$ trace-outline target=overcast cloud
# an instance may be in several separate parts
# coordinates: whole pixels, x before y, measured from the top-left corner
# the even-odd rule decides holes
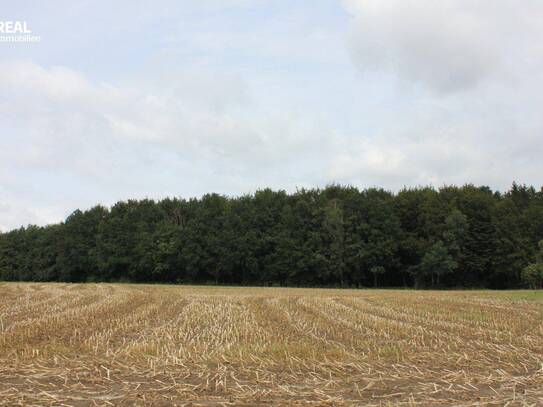
[[[506,190],[513,180],[541,187],[543,147],[543,43],[543,5],[538,1],[397,0],[303,1],[119,1],[113,10],[105,0],[93,2],[66,1],[10,3],[0,17],[5,20],[25,20],[42,41],[36,44],[0,44],[0,231],[30,223],[45,224],[62,220],[74,209],[131,198],[176,196],[189,197],[212,191],[236,196],[265,186],[290,190],[336,182],[398,190],[404,186],[476,183]]]

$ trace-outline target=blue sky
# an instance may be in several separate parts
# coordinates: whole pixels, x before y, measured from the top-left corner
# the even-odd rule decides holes
[[[0,231],[30,223],[45,224],[62,220],[74,209],[132,198],[176,196],[189,197],[212,191],[236,196],[265,186],[291,190],[337,182],[361,187],[381,186],[394,191],[406,186],[475,183],[505,190],[514,180],[541,187],[543,147],[542,87],[543,63],[543,5],[534,0],[519,3],[513,0],[451,1],[412,0],[280,1],[251,0],[153,1],[49,1],[8,2],[0,8],[0,21],[24,20],[41,41],[34,44],[0,42]]]

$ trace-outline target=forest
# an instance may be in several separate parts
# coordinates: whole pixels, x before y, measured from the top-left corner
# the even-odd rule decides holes
[[[64,222],[46,226],[29,226],[0,233],[0,281],[136,282],[247,285],[366,287],[467,288],[501,288],[539,287],[543,279],[543,246],[539,243],[543,238],[543,189],[514,183],[508,192],[494,191],[487,187],[474,185],[406,188],[396,193],[377,188],[361,190],[351,186],[331,185],[321,189],[300,189],[293,193],[263,189],[249,195],[230,197],[214,194],[189,199],[169,198],[158,201],[148,199],[121,201],[109,208],[99,205],[85,211],[75,210]]]

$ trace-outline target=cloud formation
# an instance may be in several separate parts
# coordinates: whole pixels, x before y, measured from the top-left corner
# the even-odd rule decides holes
[[[176,71],[152,81],[139,80],[137,86],[117,86],[106,83],[94,83],[81,73],[62,67],[44,68],[30,61],[0,62],[0,84],[3,124],[14,129],[11,135],[2,140],[0,184],[4,186],[3,198],[8,202],[36,200],[32,207],[39,208],[39,202],[59,208],[51,220],[64,216],[66,209],[100,201],[108,203],[130,197],[178,195],[185,190],[191,195],[212,191],[225,192],[248,192],[271,181],[279,188],[282,179],[286,186],[303,185],[304,179],[289,180],[289,175],[274,172],[275,167],[288,168],[297,156],[303,155],[301,162],[311,157],[312,142],[318,142],[320,130],[315,124],[295,115],[271,110],[260,111],[249,96],[246,83],[240,78],[215,72]],[[4,228],[15,227],[23,216],[15,215],[11,206],[4,205],[0,213],[0,226]],[[47,222],[47,215],[24,215],[28,222]],[[35,181],[46,176],[51,184],[58,183],[62,201],[52,185],[44,185]]]
[[[355,19],[350,40],[355,61],[361,70],[388,70],[407,82],[419,83],[436,92],[448,93],[472,88],[487,80],[519,79],[525,71],[536,67],[530,66],[535,61],[541,66],[543,48],[537,44],[543,33],[543,9],[538,1],[529,0],[521,4],[513,0],[476,1],[464,0],[445,0],[441,1],[425,0],[410,1],[398,0],[348,0],[345,4]]]
[[[0,69],[0,231],[31,223],[45,224],[62,220],[71,210],[133,198],[200,195],[207,192],[243,194],[262,187],[283,188],[322,186],[332,182],[347,183],[361,187],[380,186],[397,191],[404,186],[476,183],[506,190],[513,180],[541,186],[543,146],[543,82],[542,7],[534,0],[518,3],[511,0],[474,1],[460,0],[346,0],[342,3],[318,0],[309,7],[305,2],[228,1],[183,2],[159,1],[151,7],[146,3],[120,1],[112,11],[106,1],[92,4],[59,1],[52,12],[39,3],[20,8],[11,4],[6,12],[17,18],[26,18],[43,39],[38,46],[3,48]]]
[[[410,1],[394,0],[348,0],[343,3],[351,15],[349,45],[353,62],[360,72],[362,82],[379,82],[386,93],[385,83],[394,83],[392,94],[396,98],[381,109],[374,108],[381,124],[370,143],[353,141],[353,151],[361,151],[366,160],[358,160],[349,152],[339,156],[339,173],[356,181],[374,170],[381,170],[380,180],[385,185],[390,185],[395,176],[407,185],[475,182],[504,189],[514,180],[538,185],[540,181],[536,175],[543,167],[539,158],[543,153],[543,120],[539,112],[543,97],[543,48],[537,38],[543,37],[543,9],[537,1],[523,2],[522,6],[512,0],[483,1],[453,0],[437,1],[425,0]]]

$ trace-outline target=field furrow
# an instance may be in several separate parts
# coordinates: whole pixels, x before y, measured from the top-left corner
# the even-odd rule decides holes
[[[512,406],[543,405],[543,302],[516,300],[513,292],[435,292],[266,288],[238,288],[128,285],[124,284],[11,284],[0,284],[0,405],[108,406],[231,405],[407,405]]]

